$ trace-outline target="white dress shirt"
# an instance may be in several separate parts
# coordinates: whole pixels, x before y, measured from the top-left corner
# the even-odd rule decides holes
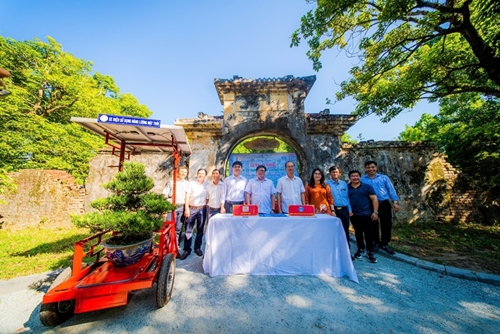
[[[217,185],[212,182],[209,182],[206,188],[207,194],[208,206],[215,209],[219,209],[221,206],[221,202],[223,202],[222,196],[223,192],[224,184],[222,181],[219,181]]]
[[[271,207],[271,195],[277,192],[274,187],[273,182],[269,179],[265,178],[261,180],[256,177],[249,180],[245,188],[245,192],[251,195],[251,204],[257,204],[259,208],[259,213],[270,213],[272,208]]]
[[[187,189],[189,186],[189,182],[185,179],[181,180],[177,180],[176,185],[176,203],[172,203],[175,204],[184,204],[185,202],[185,198]],[[162,192],[163,195],[167,197],[168,200],[172,202],[173,192],[173,180],[169,180],[166,185],[163,191]]]
[[[207,182],[203,182],[201,185],[197,180],[192,180],[194,181],[189,182],[189,186],[187,192],[189,195],[189,205],[192,206],[205,206],[206,204],[207,193],[206,188],[208,184]]]
[[[301,179],[295,176],[291,179],[286,175],[278,179],[276,191],[281,194],[282,212],[284,213],[288,213],[288,205],[298,204],[298,205],[302,204],[301,194],[306,192],[305,191],[304,185]]]
[[[232,202],[241,202],[245,201],[245,187],[247,183],[247,179],[241,175],[237,178],[231,175],[225,179],[224,183],[223,192],[221,200],[222,205],[226,200]]]

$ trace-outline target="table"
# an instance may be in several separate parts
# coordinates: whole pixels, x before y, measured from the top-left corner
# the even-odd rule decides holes
[[[239,274],[262,275],[324,275],[336,277],[342,277],[346,275],[353,281],[358,282],[357,276],[352,262],[344,231],[340,219],[325,214],[314,217],[234,217],[229,214],[217,214],[210,219],[205,235],[206,244],[203,264],[204,272],[212,276]]]

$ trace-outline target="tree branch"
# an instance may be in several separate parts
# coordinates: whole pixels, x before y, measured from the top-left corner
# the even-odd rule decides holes
[[[78,98],[75,98],[73,101],[66,105],[60,105],[54,106],[54,107],[49,109],[45,109],[45,112],[43,112],[47,115],[49,115],[53,112],[63,108],[69,108],[73,106],[78,100]]]

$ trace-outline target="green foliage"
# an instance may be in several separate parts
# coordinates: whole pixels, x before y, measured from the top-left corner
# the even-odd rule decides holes
[[[440,119],[440,116],[433,116],[429,114],[424,113],[414,126],[405,125],[405,130],[398,135],[398,140],[411,142],[426,141],[432,141],[438,143],[440,139],[436,137],[438,129],[441,132],[445,132],[445,128],[440,129],[436,122]],[[438,144],[442,151],[444,146]],[[427,130],[432,128],[432,131]]]
[[[309,48],[307,55],[313,62],[313,68],[318,71],[321,67],[320,59],[325,49],[338,48],[359,59],[359,63],[350,70],[351,78],[341,83],[341,90],[335,95],[338,100],[351,96],[358,102],[354,112],[362,117],[374,113],[380,116],[382,121],[389,121],[406,109],[411,109],[422,99],[440,102],[441,110],[438,116],[423,115],[414,127],[407,127],[399,139],[411,141],[431,140],[437,143],[453,165],[460,168],[468,177],[472,186],[476,185],[493,193],[500,193],[500,179],[494,169],[500,161],[498,144],[500,132],[499,127],[500,69],[500,2],[496,0],[462,0],[450,1],[408,0],[381,0],[373,2],[346,0],[317,0],[315,8],[302,17],[301,27],[292,34],[292,46],[297,46],[303,39],[307,41]]]
[[[0,195],[2,195],[15,190],[16,188],[17,190],[17,186],[12,178],[7,175],[7,171],[3,169],[0,169]],[[0,200],[0,204],[5,204],[4,200]]]
[[[406,109],[411,109],[422,97],[432,101],[455,94],[474,92],[484,95],[500,97],[500,11],[500,3],[495,0],[420,1],[410,0],[383,0],[372,2],[345,0],[317,0],[317,7],[302,17],[301,27],[292,34],[292,46],[297,46],[303,38],[310,48],[306,55],[313,61],[313,68],[318,71],[321,67],[320,57],[324,51],[333,48],[343,49],[351,56],[359,58],[359,64],[350,70],[351,78],[341,83],[341,90],[336,97],[340,100],[351,95],[358,103],[354,112],[362,116],[373,113],[381,116],[382,121],[388,121]]]
[[[71,117],[81,117],[96,118],[99,113],[148,117],[152,114],[144,105],[140,105],[134,96],[127,94],[121,94],[112,77],[97,73],[92,73],[92,62],[79,59],[62,50],[62,46],[51,37],[47,37],[48,43],[37,40],[20,42],[0,36],[0,67],[7,69],[13,76],[4,80],[12,94],[0,101],[0,116],[2,120],[0,124],[0,168],[14,171],[29,168],[66,170],[82,183],[88,172],[88,162],[103,145],[103,139],[70,122]]]
[[[238,154],[261,153],[280,153],[292,152],[296,151],[287,144],[287,143],[280,139],[272,136],[256,136],[244,140],[237,145],[234,149],[232,153]],[[273,139],[279,142],[279,146],[277,148],[270,150],[255,150],[249,149],[245,147],[245,143],[250,142],[260,138]]]
[[[418,122],[412,127],[407,126],[405,131],[401,133],[399,139],[403,140],[414,141],[430,140],[436,143],[440,149],[448,155],[448,160],[455,166],[461,169],[468,177],[472,184],[488,190],[498,198],[500,193],[500,176],[496,170],[500,163],[500,101],[496,99],[483,99],[477,94],[463,94],[441,99],[441,106],[440,113],[435,116],[424,114]]]
[[[356,144],[360,141],[356,139],[351,137],[351,135],[347,133],[344,133],[341,138],[341,142],[343,143]]]
[[[145,175],[145,166],[139,163],[130,162],[125,164],[123,171],[116,174],[115,178],[111,181],[103,186],[113,194],[109,197],[97,199],[91,203],[92,207],[99,211],[87,213],[81,216],[72,216],[72,221],[76,226],[88,228],[93,232],[98,232],[108,230],[120,233],[121,239],[125,244],[134,241],[139,241],[147,239],[154,232],[160,229],[164,223],[163,215],[168,212],[172,211],[176,208],[160,194],[156,194],[149,191],[154,187],[153,179]]]

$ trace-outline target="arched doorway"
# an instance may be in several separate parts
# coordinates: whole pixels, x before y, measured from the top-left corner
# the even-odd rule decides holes
[[[266,177],[272,180],[275,186],[279,178],[285,175],[285,166],[286,162],[290,161],[294,162],[296,169],[296,173],[300,178],[300,172],[303,166],[302,159],[303,153],[300,149],[297,151],[296,146],[290,139],[281,137],[274,134],[261,134],[250,134],[241,138],[236,143],[229,152],[225,162],[225,177],[229,176],[233,162],[240,161],[243,165],[242,175],[248,179],[256,176],[255,175],[256,166],[262,165],[266,166],[267,170]]]

